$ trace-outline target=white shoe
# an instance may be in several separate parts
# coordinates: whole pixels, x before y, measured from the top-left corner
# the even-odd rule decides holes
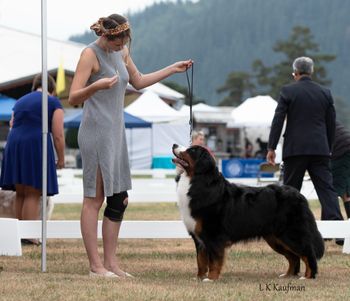
[[[93,277],[99,278],[97,277],[112,278],[119,278],[119,276],[114,273],[110,271],[106,271],[105,273],[96,273],[92,271],[90,271],[89,274],[90,277],[95,278]]]
[[[118,277],[123,278],[136,278],[134,276],[126,272],[122,272],[124,273],[119,275],[115,273]]]

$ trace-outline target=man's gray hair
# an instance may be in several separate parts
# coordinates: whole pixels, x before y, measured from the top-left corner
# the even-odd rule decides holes
[[[313,73],[314,69],[314,63],[312,59],[308,57],[299,57],[295,59],[293,63],[293,71],[301,75],[305,74],[310,75]]]

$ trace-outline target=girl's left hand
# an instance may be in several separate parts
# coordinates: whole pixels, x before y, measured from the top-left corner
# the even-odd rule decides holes
[[[173,64],[173,66],[175,70],[176,74],[178,72],[183,72],[192,67],[193,63],[193,60],[190,59],[185,61],[180,61]]]

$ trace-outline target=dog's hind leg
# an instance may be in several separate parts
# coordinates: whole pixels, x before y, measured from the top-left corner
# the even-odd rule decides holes
[[[224,263],[225,255],[225,247],[223,246],[219,248],[218,248],[213,252],[209,252],[209,271],[208,276],[209,280],[217,280],[219,277]]]
[[[286,273],[280,275],[280,278],[283,278],[291,276],[296,276],[299,274],[300,270],[300,260],[299,256],[298,256],[286,249],[284,249],[285,253],[283,254],[287,259],[289,263],[289,265],[288,269]]]
[[[306,269],[305,272],[305,276],[301,278],[311,279],[312,278],[316,278],[317,270],[317,261],[316,257],[315,252],[309,241],[307,245],[304,244],[303,248],[302,249],[298,248],[299,245],[303,245],[301,243],[297,244],[292,242],[290,242],[290,239],[284,238],[278,238],[277,241],[279,244],[283,246],[292,253],[299,257],[305,264]]]
[[[306,268],[304,277],[307,279],[312,279],[316,278],[317,270],[317,261],[315,256],[312,251],[308,256],[301,256],[301,258],[305,264]]]
[[[296,255],[289,251],[285,249],[285,253],[284,255],[287,259],[289,263],[289,266],[287,272],[278,276],[281,278],[283,278],[291,276],[296,276],[299,274],[300,270],[300,258]]]
[[[284,244],[279,241],[276,237],[272,236],[268,236],[264,237],[265,240],[273,250],[282,255],[285,256],[288,261],[289,265],[288,269],[286,273],[280,275],[281,279],[282,278],[293,276],[297,276],[300,271],[300,257],[292,252],[287,248],[286,248]]]

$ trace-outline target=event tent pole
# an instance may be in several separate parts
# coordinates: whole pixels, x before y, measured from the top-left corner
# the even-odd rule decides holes
[[[48,128],[48,104],[47,81],[48,77],[47,76],[47,5],[46,0],[41,0],[41,41],[42,63],[42,227],[41,264],[41,268],[42,272],[46,272],[46,242],[47,226],[46,222],[47,192],[47,150]]]

